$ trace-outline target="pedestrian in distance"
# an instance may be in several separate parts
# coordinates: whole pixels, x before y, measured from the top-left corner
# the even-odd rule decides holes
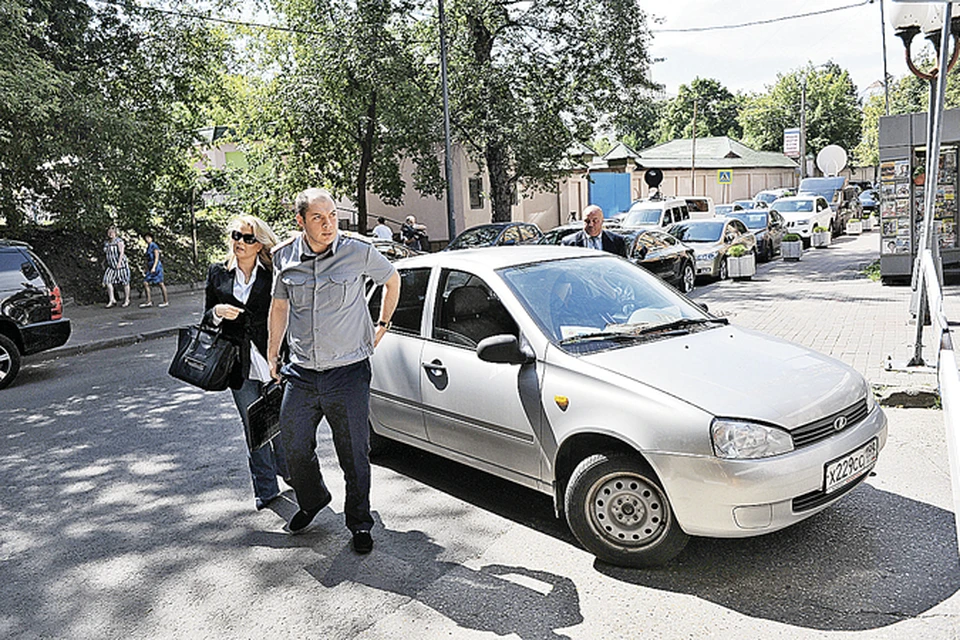
[[[377,224],[372,231],[372,235],[375,237],[388,240],[392,240],[393,236],[393,233],[389,226],[386,225],[385,217],[381,216],[377,218]]]
[[[158,285],[162,293],[163,301],[158,306],[162,308],[167,307],[169,303],[167,290],[164,281],[164,273],[160,255],[161,253],[159,246],[155,243],[152,233],[147,232],[143,234],[143,239],[147,244],[145,258],[144,288],[146,296],[146,302],[139,304],[141,308],[152,307],[151,289],[151,285]]]
[[[112,308],[118,303],[114,292],[114,286],[122,286],[124,291],[124,301],[121,306],[128,307],[130,303],[130,283],[131,273],[128,260],[125,254],[125,243],[119,236],[117,226],[110,226],[107,231],[107,239],[103,246],[106,262],[106,267],[102,281],[108,292],[108,303],[105,308]]]
[[[416,251],[428,251],[427,240],[426,226],[416,222],[416,218],[412,215],[408,215],[405,219],[400,231],[403,244]]]
[[[604,216],[601,208],[596,205],[590,205],[583,210],[583,230],[570,235],[562,240],[562,245],[592,248],[607,251],[623,257],[627,257],[626,243],[623,237],[617,234],[604,230],[603,225]]]
[[[369,358],[388,329],[399,298],[400,278],[395,268],[372,244],[339,234],[335,202],[328,191],[312,188],[299,193],[295,201],[295,217],[302,232],[276,248],[273,255],[274,267],[273,301],[270,309],[268,359],[273,377],[284,376],[287,382],[280,414],[281,434],[299,510],[288,523],[290,533],[302,532],[333,498],[322,477],[316,450],[316,430],[323,417],[327,419],[346,486],[344,509],[346,525],[351,532],[353,549],[358,553],[369,553],[373,547],[372,528],[374,523],[370,510],[369,407],[371,370]],[[367,278],[384,287],[380,315],[375,327],[371,319],[364,295]],[[289,361],[279,372],[278,352],[285,334],[290,350]]]
[[[260,395],[265,385],[272,381],[271,370],[266,359],[268,336],[268,321],[273,276],[271,250],[277,243],[277,239],[267,223],[253,216],[243,215],[229,222],[227,233],[227,257],[225,262],[210,265],[205,285],[205,310],[202,323],[220,328],[221,335],[240,346],[240,356],[230,373],[230,388],[245,431],[249,429],[248,408]],[[248,450],[248,464],[252,479],[256,510],[263,509],[281,494],[277,477],[287,477],[286,463],[281,442],[276,438],[253,452]]]

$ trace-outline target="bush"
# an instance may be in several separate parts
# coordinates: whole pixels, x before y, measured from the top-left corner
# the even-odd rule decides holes
[[[736,258],[743,257],[747,252],[746,248],[742,245],[735,245],[730,248],[728,252],[728,256]]]
[[[802,237],[795,233],[788,233],[783,236],[783,242],[800,242]]]
[[[828,229],[822,226],[818,225],[813,228],[813,232],[818,233],[828,232]]]

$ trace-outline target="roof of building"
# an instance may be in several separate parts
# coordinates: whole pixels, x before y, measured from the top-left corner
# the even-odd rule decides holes
[[[747,168],[767,167],[772,168],[795,168],[799,165],[781,152],[757,151],[729,137],[696,138],[696,149],[695,160],[697,168],[714,168],[721,169],[742,167]],[[644,149],[637,154],[637,163],[643,167],[667,169],[690,168],[693,145],[693,139],[679,139]]]

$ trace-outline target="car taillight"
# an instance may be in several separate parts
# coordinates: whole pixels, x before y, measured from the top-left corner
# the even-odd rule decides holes
[[[50,294],[51,306],[51,320],[57,320],[62,319],[62,311],[63,309],[61,292],[59,286],[55,286]]]

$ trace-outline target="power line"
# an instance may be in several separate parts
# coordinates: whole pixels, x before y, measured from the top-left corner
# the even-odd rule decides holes
[[[97,3],[120,7],[129,10],[136,10],[174,16],[215,23],[286,32],[309,35],[324,35],[315,31],[275,25],[222,18],[196,13],[142,6],[128,0],[91,0]]]
[[[868,4],[872,4],[875,0],[864,0],[860,3],[805,13],[737,24],[671,29],[650,29],[651,34],[668,33],[686,33],[736,29],[780,22],[797,19],[821,15],[859,7]]]

